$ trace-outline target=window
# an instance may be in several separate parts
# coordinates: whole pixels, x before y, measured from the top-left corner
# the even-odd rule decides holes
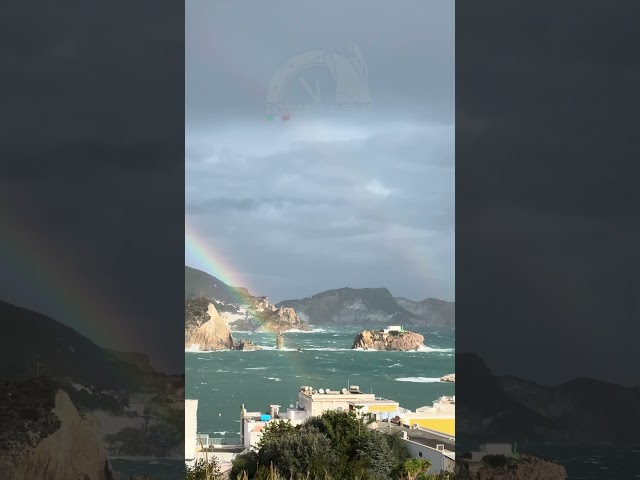
[[[419,452],[419,457],[423,457],[423,453],[421,452]]]

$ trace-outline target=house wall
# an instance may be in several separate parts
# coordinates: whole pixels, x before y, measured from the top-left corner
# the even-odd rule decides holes
[[[410,440],[402,439],[406,446],[411,456],[415,458],[419,458],[431,461],[431,467],[427,473],[430,474],[436,474],[443,470],[453,472],[455,467],[455,462],[445,456],[442,452]]]
[[[434,430],[451,436],[455,436],[455,419],[453,418],[436,419],[414,418],[409,418],[410,424],[411,425],[417,424],[421,427],[427,429]]]
[[[185,459],[193,459],[195,456],[197,433],[197,416],[198,400],[185,399]]]

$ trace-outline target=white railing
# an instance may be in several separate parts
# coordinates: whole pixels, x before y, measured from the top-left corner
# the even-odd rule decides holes
[[[200,446],[200,441],[202,441],[202,445],[206,448],[207,447],[220,446],[238,446],[242,445],[242,441],[240,437],[226,437],[214,438],[206,436],[198,437],[197,445]]]

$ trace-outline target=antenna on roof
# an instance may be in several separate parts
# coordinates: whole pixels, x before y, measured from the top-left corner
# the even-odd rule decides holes
[[[350,388],[349,377],[348,379],[348,388]]]

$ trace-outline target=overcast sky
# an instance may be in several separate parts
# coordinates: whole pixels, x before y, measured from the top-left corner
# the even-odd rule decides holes
[[[620,2],[612,9],[595,0],[572,3],[545,0],[534,2],[495,1],[488,5],[471,1],[458,3],[456,14],[456,109],[457,266],[462,274],[457,278],[457,350],[479,352],[494,371],[553,385],[581,376],[629,384],[640,384],[640,321],[639,283],[638,278],[640,225],[638,215],[639,195],[637,112],[639,107],[636,20],[640,10],[638,2]]]
[[[387,1],[372,7],[370,2],[217,2],[191,0],[186,7],[186,219],[206,244],[224,271],[216,272],[186,251],[187,264],[224,275],[275,301],[297,298],[340,287],[387,287],[395,295],[417,300],[432,297],[454,300],[454,155],[454,2],[406,1],[401,8]],[[352,42],[360,47],[367,68],[370,110],[357,112],[293,112],[289,121],[267,119],[267,94],[273,75],[290,57],[310,51],[340,52]],[[331,92],[335,87],[327,67],[318,66],[302,74],[310,85]],[[285,95],[290,103],[312,102],[293,88]],[[336,105],[330,94],[321,100],[322,105]]]

